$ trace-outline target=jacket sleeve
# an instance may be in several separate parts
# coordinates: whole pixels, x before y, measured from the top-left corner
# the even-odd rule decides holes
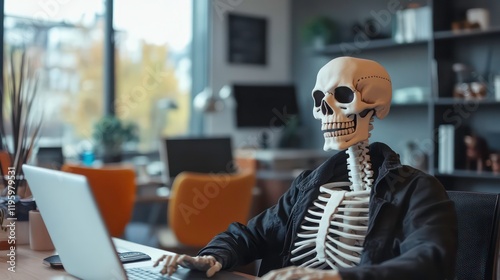
[[[250,220],[247,225],[236,223],[232,223],[225,232],[220,233],[211,240],[208,245],[201,250],[197,255],[213,255],[222,265],[222,269],[231,269],[239,265],[246,264],[256,259],[260,259],[264,256],[281,252],[285,238],[291,210],[295,204],[299,190],[297,186],[302,179],[306,177],[309,171],[305,171],[294,180],[291,186],[279,200],[277,204],[267,209]]]
[[[419,178],[406,183],[409,189],[404,198],[407,209],[401,222],[404,237],[399,245],[400,255],[379,264],[363,265],[357,267],[341,269],[340,274],[343,280],[360,279],[453,279],[454,275],[457,244],[457,227],[456,214],[453,202],[449,199],[442,185],[433,176],[419,176]]]

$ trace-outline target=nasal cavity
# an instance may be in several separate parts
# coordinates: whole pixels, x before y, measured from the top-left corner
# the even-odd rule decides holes
[[[337,102],[347,104],[352,102],[354,98],[354,93],[349,87],[341,86],[339,88],[338,86],[335,90],[334,96],[337,101]]]
[[[322,101],[325,95],[322,91],[318,90],[317,90],[313,92],[314,106],[316,107],[320,107]]]
[[[332,108],[323,100],[321,106],[322,114],[325,115],[333,115],[333,113],[334,113]]]

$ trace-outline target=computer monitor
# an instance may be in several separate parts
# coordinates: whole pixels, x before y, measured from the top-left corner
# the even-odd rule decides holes
[[[170,182],[180,173],[184,171],[189,171],[203,173],[232,173],[236,170],[233,164],[233,158],[231,140],[229,137],[220,137],[216,138],[164,138],[162,148],[160,151],[162,160],[166,166],[166,180]]]
[[[60,169],[64,163],[64,157],[62,147],[58,146],[53,146],[51,147],[39,147],[36,156],[36,162],[38,166],[53,169]]]
[[[299,113],[295,88],[293,85],[260,85],[256,84],[252,85],[236,84],[232,86],[232,94],[234,97],[236,105],[236,124],[238,128],[256,128],[281,126],[285,125],[288,120],[291,116],[297,116]]]

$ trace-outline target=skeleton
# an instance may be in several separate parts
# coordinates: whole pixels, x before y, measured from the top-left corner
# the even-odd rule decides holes
[[[382,66],[373,61],[341,56],[329,62],[319,71],[312,95],[314,102],[313,114],[316,119],[321,120],[325,139],[324,150],[347,150],[347,165],[349,173],[349,182],[334,182],[320,186],[320,194],[309,209],[303,221],[292,251],[292,262],[300,267],[293,266],[269,272],[261,279],[298,279],[302,277],[309,279],[341,279],[336,270],[339,266],[347,267],[359,264],[363,243],[367,229],[370,192],[373,182],[373,174],[368,153],[368,141],[374,115],[382,120],[389,112],[392,91],[390,77]],[[223,267],[213,256],[202,256],[192,257],[184,255],[165,255],[155,262],[155,267],[164,262],[161,273],[171,275],[179,265],[193,269],[205,271],[209,278]],[[335,270],[323,271],[315,268],[332,268]]]
[[[318,73],[316,84],[312,92],[314,103],[313,114],[316,119],[321,120],[325,139],[324,150],[347,150],[347,166],[349,174],[349,182],[333,182],[321,186],[319,195],[308,210],[303,221],[292,251],[292,263],[306,268],[327,268],[349,267],[359,264],[368,222],[368,207],[373,178],[368,150],[369,131],[373,129],[372,121],[375,114],[381,120],[388,114],[392,92],[390,78],[384,67],[373,61],[347,57],[340,57],[329,62]]]

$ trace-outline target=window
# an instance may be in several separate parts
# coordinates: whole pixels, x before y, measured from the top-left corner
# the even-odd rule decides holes
[[[39,90],[43,100],[44,124],[42,139],[57,139],[65,148],[65,157],[77,156],[81,142],[92,142],[92,131],[94,123],[104,115],[105,86],[104,77],[105,0],[65,1],[11,0],[5,2],[4,29],[4,56],[8,55],[12,48],[27,47],[43,70]],[[140,142],[137,148],[141,151],[157,151],[159,137],[166,135],[188,134],[191,95],[191,77],[192,1],[162,0],[128,0],[114,2],[115,71],[116,75],[115,111],[118,117],[138,125]]]
[[[191,78],[190,70],[191,64],[190,46],[192,37],[192,1],[164,0],[129,0],[129,1],[114,1],[114,23],[116,47],[116,89],[115,106],[117,116],[125,121],[133,122],[139,127],[140,135],[139,149],[144,151],[151,150],[157,150],[160,137],[166,135],[188,134],[190,106]]]
[[[41,135],[43,140],[56,139],[58,145],[69,145],[70,149],[64,149],[68,156],[74,156],[75,150],[70,147],[81,141],[90,139],[93,124],[103,113],[103,11],[104,7],[102,0],[73,1],[56,1],[16,0],[5,2],[4,33],[4,56],[7,57],[13,48],[26,48],[29,56],[40,69],[39,92],[44,113],[44,125]]]

